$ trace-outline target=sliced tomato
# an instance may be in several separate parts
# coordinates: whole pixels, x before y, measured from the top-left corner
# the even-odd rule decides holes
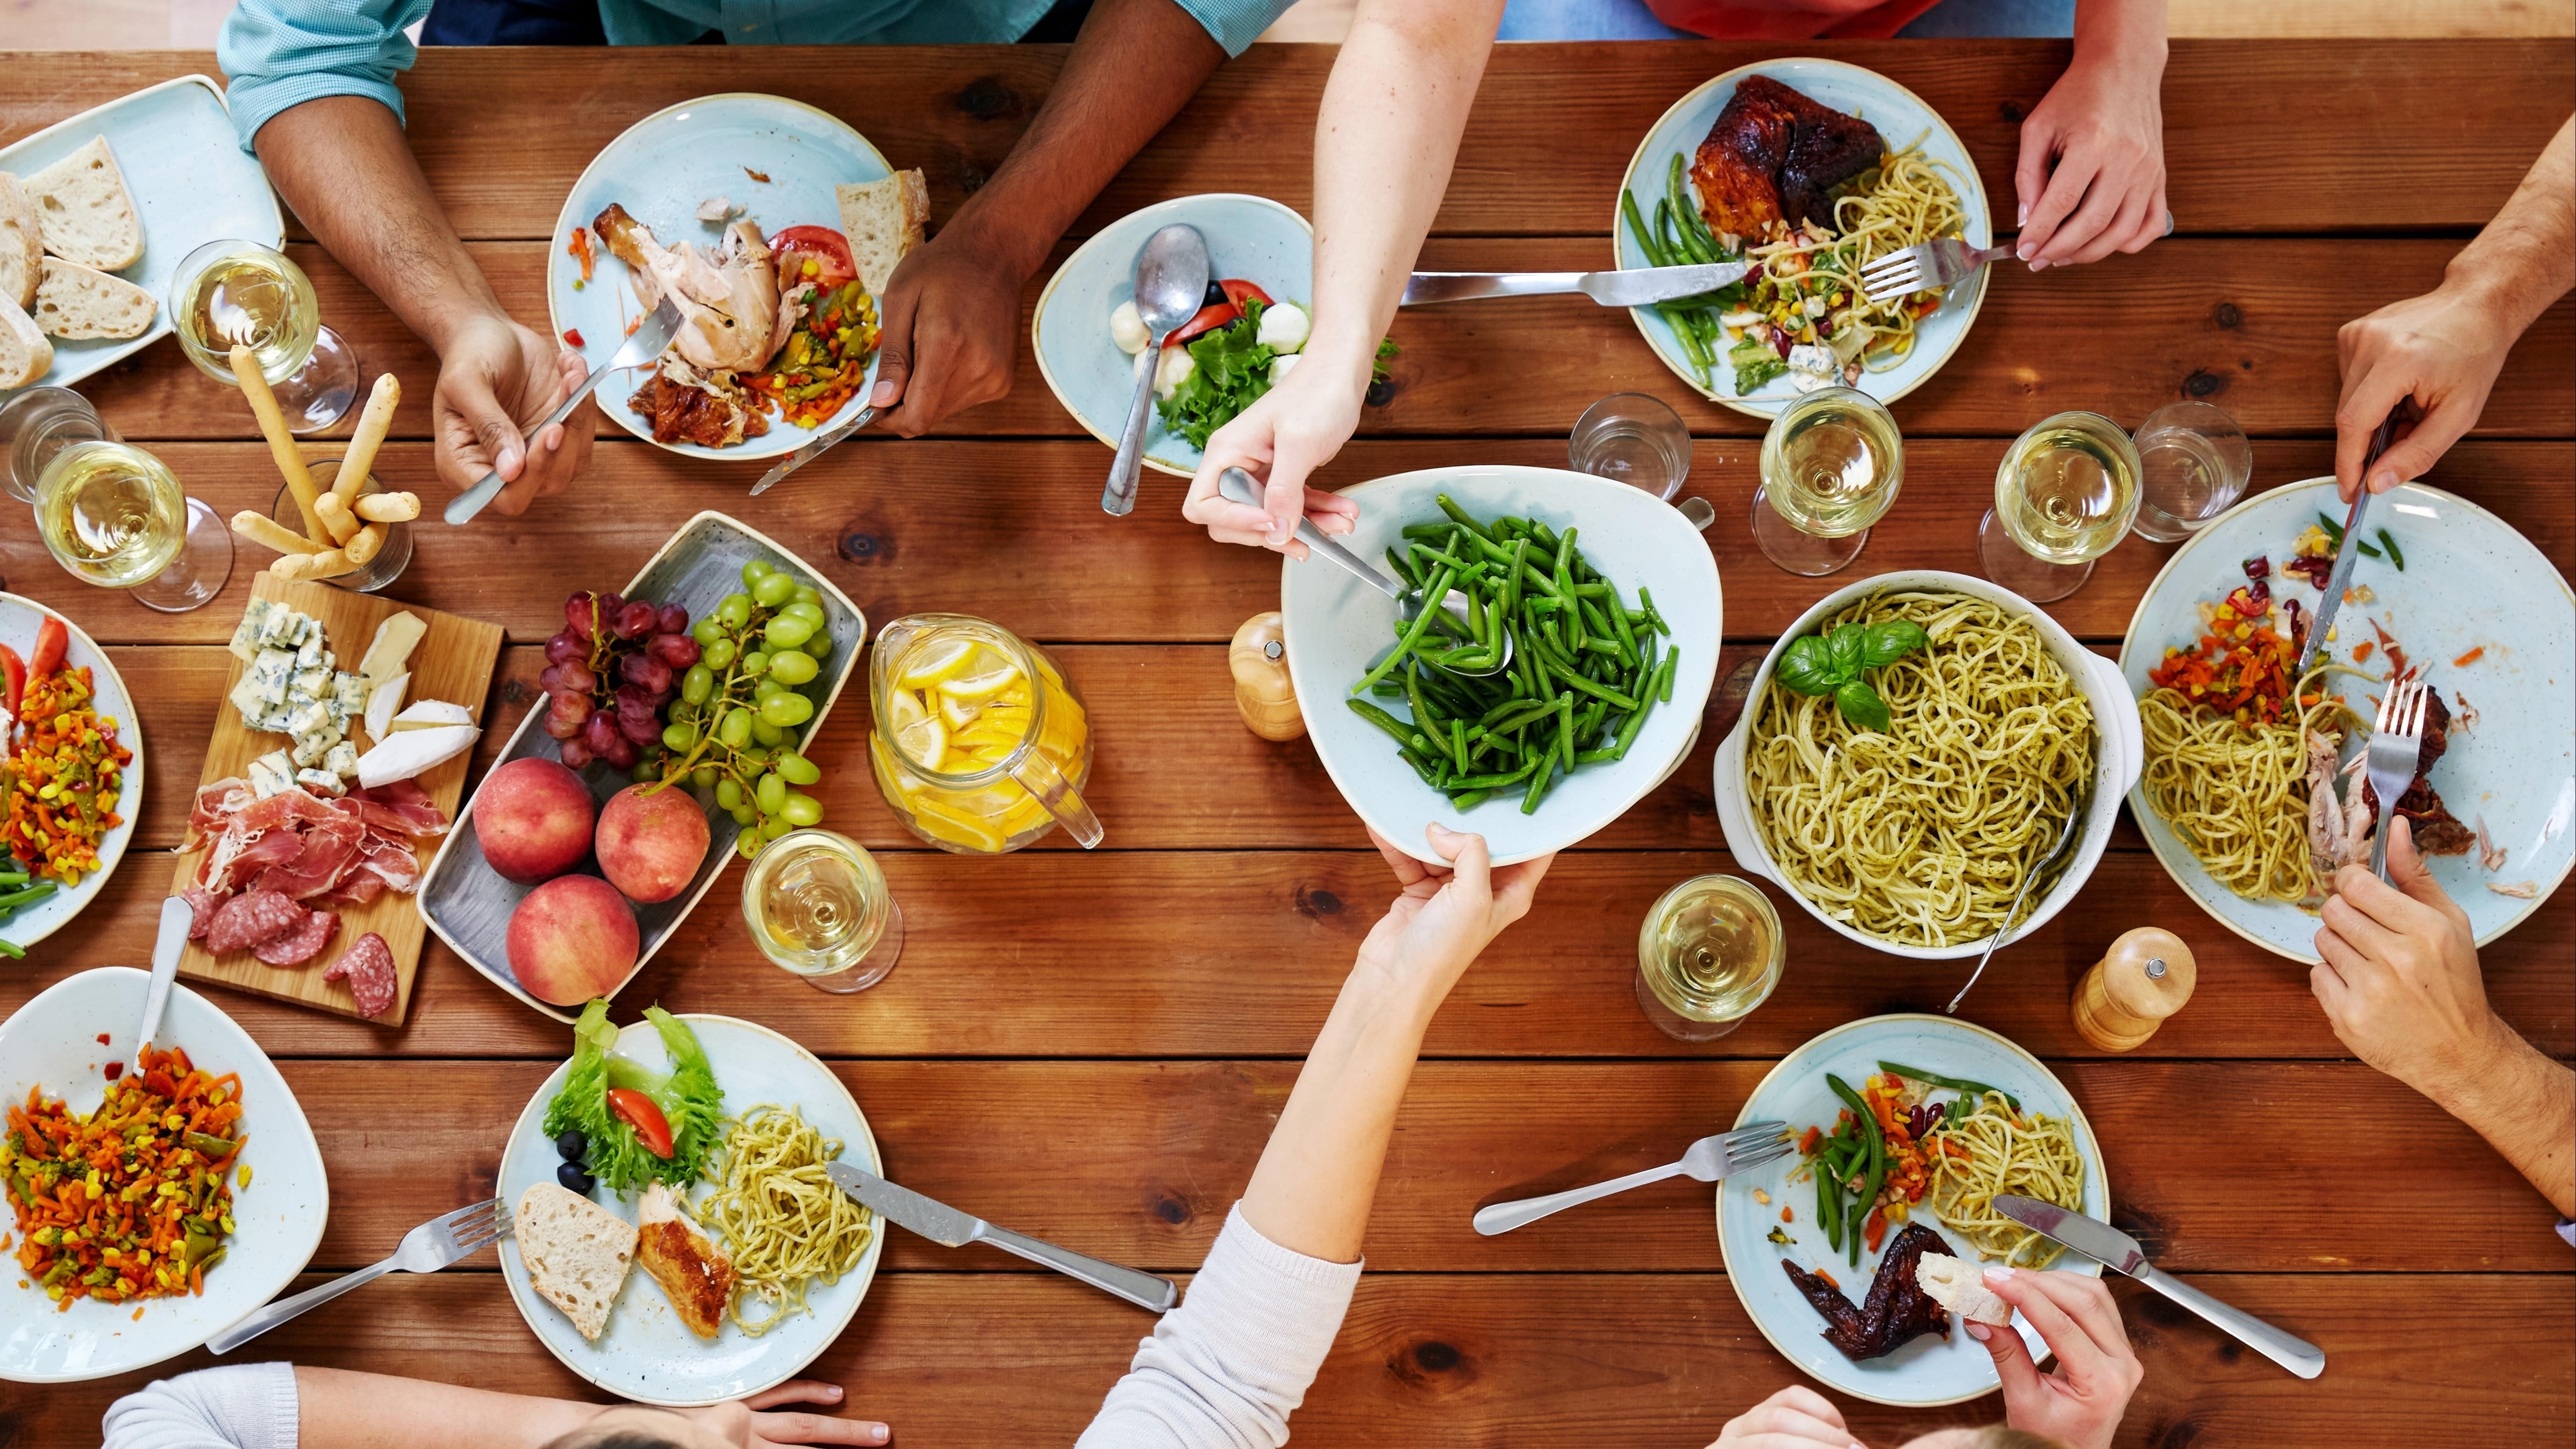
[[[40,624],[32,656],[27,663],[29,677],[41,679],[52,674],[61,666],[66,653],[68,636],[66,626],[58,619],[47,615]]]
[[[0,644],[0,687],[5,687],[5,715],[0,718],[15,720],[28,676],[25,663],[13,648]]]
[[[1239,307],[1247,299],[1260,301],[1265,307],[1275,305],[1273,298],[1257,284],[1241,279],[1221,279],[1219,285],[1225,296]]]
[[[1231,324],[1243,316],[1239,306],[1231,301],[1204,307],[1184,324],[1170,333],[1164,344],[1166,348],[1182,345],[1201,335]]]
[[[612,1112],[631,1127],[644,1147],[657,1158],[670,1159],[674,1150],[674,1137],[663,1112],[650,1096],[641,1091],[628,1088],[610,1088],[606,1094],[607,1104]]]
[[[841,231],[813,224],[786,228],[769,238],[769,245],[778,255],[778,278],[782,289],[808,283],[830,290],[857,276],[853,256]]]

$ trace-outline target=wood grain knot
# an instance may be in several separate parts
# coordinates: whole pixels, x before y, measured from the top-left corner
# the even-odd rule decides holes
[[[1367,389],[1364,399],[1365,405],[1372,408],[1388,406],[1401,390],[1392,376],[1374,378]]]
[[[956,175],[961,189],[967,194],[971,195],[979,191],[990,179],[991,174],[989,170],[977,164],[961,161],[956,168]]]
[[[840,557],[847,561],[860,564],[874,563],[889,550],[883,541],[873,534],[854,530],[842,535],[837,541],[836,551]]]
[[[2202,1438],[2201,1426],[2185,1417],[2150,1432],[2148,1442],[2157,1449],[2187,1449]],[[2232,1340],[2227,1340],[2226,1345],[2231,1351],[2237,1347]]]
[[[1011,88],[996,77],[987,76],[971,81],[959,92],[955,102],[957,109],[973,118],[990,120],[1006,117],[1020,108],[1019,97]]]
[[[1457,1368],[1463,1358],[1458,1349],[1451,1345],[1440,1341],[1426,1341],[1415,1346],[1412,1351],[1412,1359],[1417,1367],[1427,1373],[1447,1373]]]
[[[2213,319],[2219,328],[2232,330],[2240,328],[2243,320],[2241,311],[2234,303],[2222,302],[2217,304],[2213,310]]]
[[[2007,100],[1998,105],[1998,114],[2005,122],[2017,125],[2025,119],[2025,110],[2018,102]]]
[[[1328,890],[1312,888],[1300,888],[1296,900],[1296,908],[1300,913],[1316,919],[1340,914],[1344,908],[1343,903],[1336,894]]]
[[[2203,369],[2194,371],[2184,380],[2183,389],[2188,396],[2197,399],[2205,399],[2222,393],[2228,385],[2227,380],[2222,376]]]
[[[503,701],[507,705],[515,707],[527,702],[529,691],[525,681],[514,679],[504,684],[501,691]]]
[[[1157,1217],[1169,1224],[1177,1226],[1187,1223],[1193,1216],[1193,1210],[1184,1199],[1169,1193],[1158,1193],[1152,1205],[1152,1210]]]

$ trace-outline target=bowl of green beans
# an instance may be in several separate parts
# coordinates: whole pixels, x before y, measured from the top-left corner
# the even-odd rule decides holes
[[[1393,600],[1320,557],[1284,562],[1281,611],[1290,674],[1317,753],[1350,806],[1379,834],[1428,862],[1427,824],[1485,836],[1495,864],[1509,864],[1573,845],[1608,825],[1667,776],[1694,739],[1715,677],[1723,599],[1711,550],[1681,513],[1647,492],[1586,474],[1536,467],[1467,465],[1392,475],[1345,490],[1360,506],[1359,524],[1344,546],[1409,587],[1466,594],[1469,616],[1464,625],[1433,609],[1406,624]],[[1509,640],[1509,666],[1484,673]]]

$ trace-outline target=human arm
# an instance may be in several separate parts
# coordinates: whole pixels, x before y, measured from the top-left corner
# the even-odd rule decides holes
[[[2490,1142],[2565,1217],[2576,1217],[2576,1073],[2541,1054],[2495,1014],[2486,999],[2469,918],[2440,888],[2412,843],[2410,821],[2395,816],[2387,853],[2389,883],[2357,865],[2340,870],[2314,942],[2324,962],[2311,971],[2311,984],[2338,1038],[2365,1062],[2423,1094]]]
[[[2544,311],[2576,285],[2576,116],[2559,129],[2501,211],[2447,264],[2443,281],[2433,292],[2392,303],[2341,328],[2337,336],[2342,389],[2336,416],[2336,476],[2340,495],[2349,502],[2360,479],[2369,439],[2391,410],[2412,399],[2420,415],[2371,469],[2368,486],[2377,494],[2425,473],[2475,425],[2513,344]]]
[[[921,435],[953,412],[1006,396],[1011,384],[1021,320],[1020,293],[1065,230],[1113,177],[1181,108],[1226,57],[1225,47],[1173,0],[1097,0],[1036,116],[993,175],[936,234],[898,265],[883,298],[879,375],[870,403],[881,411],[877,426],[906,437]]]
[[[2008,1425],[2074,1449],[2110,1449],[2126,1407],[2143,1378],[2143,1367],[2129,1342],[2116,1302],[2100,1277],[2064,1271],[2024,1270],[1988,1265],[1983,1274],[1984,1285],[2010,1304],[2040,1335],[2057,1360],[2054,1369],[2042,1375],[2019,1331],[1967,1321],[1965,1330],[1991,1352],[2002,1388]]]
[[[2169,226],[2159,88],[2167,54],[2165,0],[2078,0],[2071,64],[2022,124],[2015,182],[2020,233],[2014,254],[2037,269],[2097,261],[2117,251],[2137,252],[2167,233]]]
[[[1836,1405],[1805,1386],[1794,1385],[1781,1389],[1726,1424],[1719,1437],[1708,1449],[1860,1449]]]
[[[1349,533],[1358,511],[1348,500],[1304,486],[1310,473],[1333,456],[1355,431],[1379,345],[1440,203],[1501,12],[1501,0],[1456,0],[1444,5],[1408,5],[1399,0],[1362,0],[1323,93],[1314,142],[1314,280],[1311,336],[1287,378],[1211,437],[1183,511],[1220,541],[1268,546],[1301,558],[1306,550],[1289,535],[1302,514],[1328,533]],[[1267,476],[1266,507],[1230,503],[1217,494],[1217,477],[1229,465]]]
[[[396,113],[367,95],[337,94],[309,100],[277,114],[256,132],[256,149],[273,184],[326,250],[439,354],[441,368],[432,401],[433,459],[442,481],[461,492],[497,468],[508,484],[491,505],[503,514],[519,514],[536,498],[558,490],[587,465],[595,415],[583,412],[529,440],[522,431],[557,406],[586,374],[579,355],[510,318],[440,208],[410,151]]]

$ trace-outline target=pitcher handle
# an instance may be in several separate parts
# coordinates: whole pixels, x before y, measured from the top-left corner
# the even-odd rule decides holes
[[[1095,848],[1104,837],[1104,827],[1072,784],[1040,749],[1030,748],[1021,751],[1021,759],[1011,767],[1011,777],[1047,810],[1085,850]]]

